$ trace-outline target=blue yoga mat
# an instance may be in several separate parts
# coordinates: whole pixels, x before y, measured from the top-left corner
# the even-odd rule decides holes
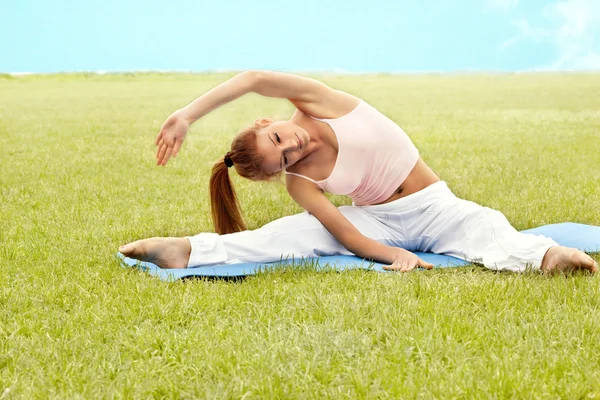
[[[267,270],[284,266],[291,267],[298,265],[306,265],[306,261],[317,270],[330,269],[341,271],[351,269],[368,269],[381,272],[389,272],[384,270],[382,264],[366,260],[353,256],[329,256],[316,258],[294,259],[283,260],[273,263],[248,263],[197,267],[184,269],[162,269],[154,264],[126,257],[120,253],[116,253],[122,262],[123,266],[136,268],[168,281],[189,277],[241,277],[255,274]],[[561,245],[576,248],[588,252],[600,252],[600,227],[574,223],[559,223],[522,231],[524,233],[543,235],[551,238]],[[419,257],[433,264],[438,268],[457,267],[468,265],[466,261],[446,255],[416,252]]]

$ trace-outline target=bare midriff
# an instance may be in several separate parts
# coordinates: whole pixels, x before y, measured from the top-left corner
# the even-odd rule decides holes
[[[435,183],[440,181],[439,177],[433,172],[421,158],[419,158],[415,166],[411,171],[405,180],[394,193],[394,194],[384,201],[376,204],[385,204],[417,192]]]

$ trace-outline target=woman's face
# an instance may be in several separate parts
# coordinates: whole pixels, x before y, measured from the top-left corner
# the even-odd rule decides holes
[[[310,139],[308,133],[301,127],[289,121],[272,122],[272,120],[260,120],[265,122],[259,125],[263,126],[257,133],[257,151],[263,158],[262,166],[265,173],[270,175],[278,172],[294,164],[303,157]]]

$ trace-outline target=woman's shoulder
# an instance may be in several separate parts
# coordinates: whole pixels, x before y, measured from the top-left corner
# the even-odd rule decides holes
[[[363,101],[359,98],[353,95],[337,90],[332,90],[333,93],[329,99],[321,99],[315,102],[306,102],[290,100],[297,108],[297,111],[316,119],[321,119],[332,120],[341,118],[349,114],[357,108]]]

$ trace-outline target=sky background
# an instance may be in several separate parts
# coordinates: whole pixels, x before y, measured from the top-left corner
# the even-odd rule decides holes
[[[398,0],[307,0],[303,1],[265,0],[260,1],[150,0],[0,0],[0,72],[125,71],[145,70],[182,71],[270,69],[283,71],[384,72],[532,71],[541,70],[600,70],[600,0],[422,0],[418,1]]]

